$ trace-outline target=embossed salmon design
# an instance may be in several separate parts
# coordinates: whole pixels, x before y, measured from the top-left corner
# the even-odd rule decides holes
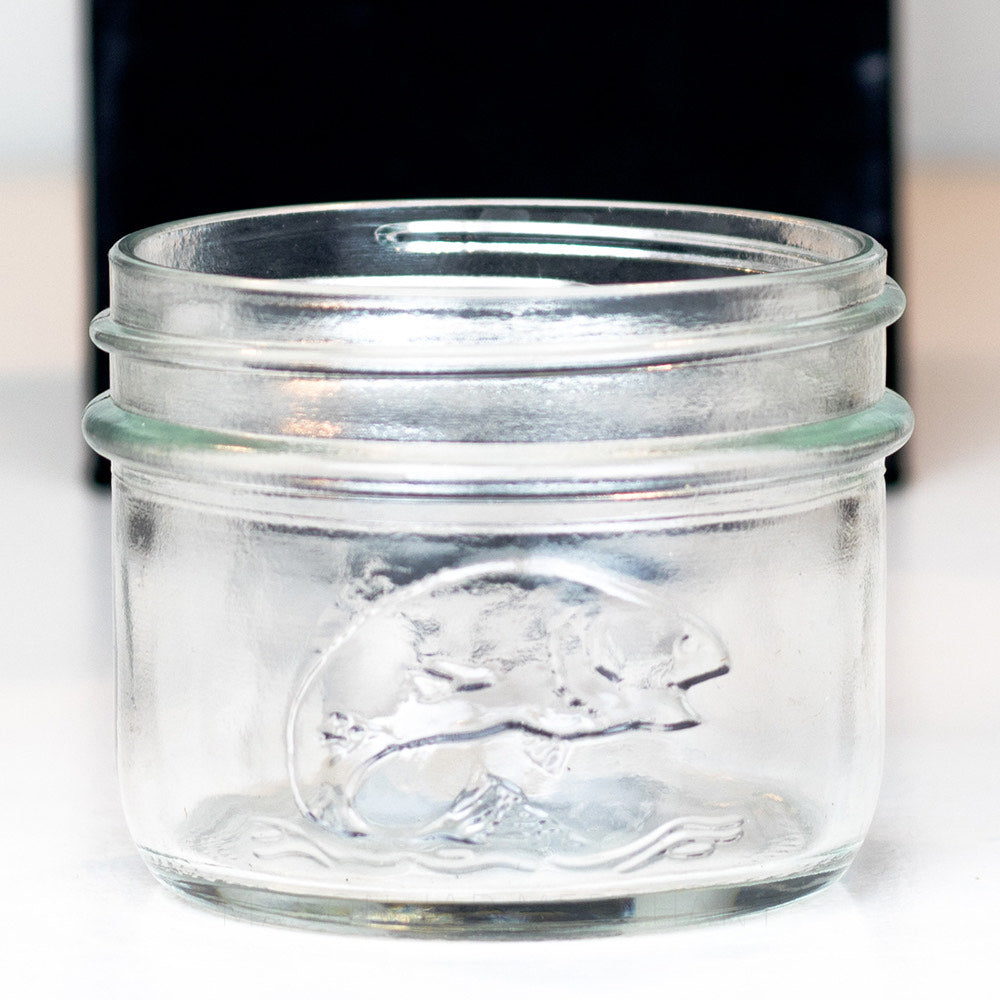
[[[334,833],[350,836],[384,835],[405,841],[432,841],[478,845],[494,840],[509,850],[541,843],[574,853],[574,837],[541,803],[567,797],[574,753],[585,744],[605,743],[617,753],[632,734],[665,734],[699,725],[686,694],[691,688],[730,671],[726,649],[705,622],[665,606],[653,591],[618,577],[549,557],[526,557],[442,570],[381,597],[330,645],[304,677],[292,702],[287,733],[291,785],[301,812]]]

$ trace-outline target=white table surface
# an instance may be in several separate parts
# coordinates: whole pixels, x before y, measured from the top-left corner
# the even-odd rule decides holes
[[[951,351],[924,334],[914,340],[911,388],[920,427],[911,452],[911,481],[889,499],[888,754],[882,795],[869,839],[841,882],[780,909],[706,926],[609,938],[544,942],[444,942],[364,937],[252,924],[201,909],[156,884],[132,849],[118,803],[114,764],[108,497],[86,485],[78,424],[83,382],[75,369],[0,375],[0,670],[0,776],[2,881],[0,988],[7,996],[142,997],[263,996],[410,997],[457,995],[524,997],[787,995],[930,996],[995,990],[1000,919],[1000,572],[1000,349],[981,328],[975,349]]]

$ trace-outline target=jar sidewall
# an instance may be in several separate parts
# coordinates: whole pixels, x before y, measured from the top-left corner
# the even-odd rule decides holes
[[[808,501],[712,517],[635,522],[551,517],[531,531],[454,522],[451,531],[426,534],[414,520],[407,534],[394,519],[380,529],[345,511],[337,525],[202,504],[146,490],[143,482],[117,478],[115,507],[118,596],[119,752],[126,809],[136,841],[145,849],[211,868],[203,849],[186,840],[184,816],[208,800],[263,792],[289,804],[285,725],[291,693],[345,625],[344,592],[366,579],[389,579],[404,566],[414,581],[437,572],[429,566],[475,565],[475,561],[543,557],[594,568],[615,580],[626,580],[722,635],[733,660],[730,673],[689,692],[701,724],[670,735],[670,758],[685,775],[712,760],[712,773],[737,773],[727,786],[752,799],[749,787],[792,800],[811,838],[796,849],[794,863],[804,865],[859,844],[873,811],[881,758],[884,606],[883,486],[876,470]],[[330,873],[318,872],[312,884],[333,892]],[[649,873],[633,885],[647,888],[658,880]],[[370,501],[337,502],[341,507],[372,506]],[[733,574],[733,567],[750,565],[755,571]],[[231,737],[244,732],[251,745]]]

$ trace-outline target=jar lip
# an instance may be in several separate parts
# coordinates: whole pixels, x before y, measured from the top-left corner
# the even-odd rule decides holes
[[[867,234],[836,224],[773,212],[673,203],[547,199],[422,199],[308,204],[220,213],[160,224],[123,236],[108,253],[112,267],[164,282],[184,281],[184,285],[311,300],[322,294],[348,301],[393,302],[419,300],[432,309],[437,301],[455,302],[456,295],[478,302],[540,300],[555,304],[593,300],[748,291],[798,282],[838,282],[884,266],[885,250]],[[602,238],[599,229],[618,239],[624,231],[640,229],[620,220],[614,224],[574,221],[572,216],[600,213],[649,217],[643,231],[665,239],[677,235],[703,247],[735,246],[791,261],[792,266],[722,275],[604,283],[542,282],[483,284],[428,284],[424,275],[396,285],[342,277],[279,277],[215,272],[156,260],[149,247],[173,238],[180,244],[198,228],[321,214],[328,217],[381,212],[427,213],[430,217],[386,228],[384,243],[417,246],[425,253],[460,252],[510,246],[499,241],[497,236],[527,237],[517,247],[543,246],[538,237],[589,240]],[[534,210],[569,212],[570,222],[538,223],[514,215]],[[781,239],[761,240],[740,234],[753,225],[770,227]],[[442,233],[447,239],[415,240],[413,236],[432,236],[448,223],[456,224]],[[702,227],[675,228],[677,221],[701,221]],[[807,237],[829,248],[824,254],[806,244]],[[467,218],[475,212],[502,218]],[[432,218],[434,213],[450,213],[447,219]],[[489,238],[489,244],[463,237]]]

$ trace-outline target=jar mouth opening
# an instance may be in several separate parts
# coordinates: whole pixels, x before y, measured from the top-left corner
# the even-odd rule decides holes
[[[847,279],[884,266],[884,250],[870,237],[842,226],[773,213],[673,204],[562,200],[464,199],[363,202],[299,206],[220,214],[155,226],[124,237],[111,251],[112,265],[172,283],[314,299],[318,296],[392,301],[418,299],[432,309],[435,300],[559,301],[732,291],[792,282],[800,275],[807,281]]]

